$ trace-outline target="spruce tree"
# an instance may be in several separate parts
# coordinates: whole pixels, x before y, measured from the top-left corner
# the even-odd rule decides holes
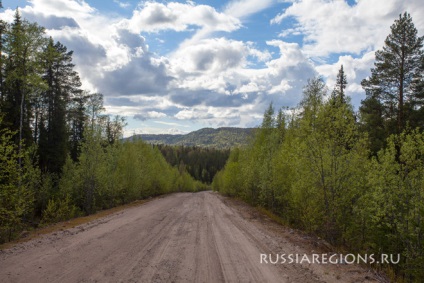
[[[70,145],[69,143],[70,150],[70,154],[73,161],[77,161],[80,154],[80,147],[83,141],[84,135],[85,130],[88,118],[87,113],[87,101],[89,97],[86,92],[81,92],[74,94],[71,98],[68,111],[68,123],[70,131]]]
[[[343,65],[341,65],[341,67],[338,73],[335,87],[332,93],[332,95],[333,103],[338,104],[338,103],[342,103],[342,104],[346,102],[345,95],[345,90],[348,83],[347,80],[346,76],[343,69]]]
[[[68,129],[66,121],[67,113],[67,108],[72,94],[79,92],[80,82],[77,73],[73,70],[74,66],[72,62],[72,51],[67,51],[67,48],[59,42],[55,43],[51,37],[44,53],[44,63],[45,73],[43,77],[48,88],[43,94],[45,109],[44,118],[40,122],[46,124],[39,127],[45,131],[40,131],[40,142],[39,146],[40,156],[40,165],[42,169],[51,172],[59,173],[66,160],[68,152]]]

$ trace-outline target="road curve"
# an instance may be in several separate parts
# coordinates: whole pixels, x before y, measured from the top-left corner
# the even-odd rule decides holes
[[[320,244],[311,238],[298,232],[282,227],[243,203],[229,199],[212,192],[179,193],[156,199],[140,206],[130,208],[72,229],[53,233],[0,252],[0,282],[195,282],[376,282],[376,275],[357,265],[292,264],[283,263],[269,264],[260,261],[261,254],[302,253],[309,254],[320,251]]]

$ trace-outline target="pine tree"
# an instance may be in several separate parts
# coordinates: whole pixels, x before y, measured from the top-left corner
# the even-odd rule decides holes
[[[367,97],[366,100],[377,99],[381,104],[383,108],[383,118],[386,124],[386,128],[394,128],[396,133],[401,133],[405,128],[409,117],[405,114],[409,115],[416,110],[407,108],[417,104],[419,99],[415,93],[416,86],[422,83],[424,76],[423,62],[424,58],[424,54],[422,49],[424,37],[418,37],[416,29],[409,14],[405,12],[403,15],[399,15],[399,19],[397,19],[391,27],[391,33],[386,39],[382,50],[376,51],[375,68],[371,69],[371,76],[362,81],[362,85],[366,92]],[[371,111],[366,107],[362,107],[361,112]],[[363,106],[367,103],[363,102]]]

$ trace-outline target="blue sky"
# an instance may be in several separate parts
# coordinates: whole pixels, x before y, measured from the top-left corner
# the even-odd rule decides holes
[[[74,51],[74,62],[82,80],[84,89],[104,93],[107,114],[126,116],[128,124],[125,134],[142,133],[182,133],[205,127],[253,127],[259,125],[265,108],[272,102],[276,108],[286,106],[295,107],[301,99],[302,89],[309,78],[322,75],[331,91],[339,68],[343,64],[348,82],[347,92],[356,108],[364,97],[360,82],[369,75],[374,61],[374,52],[382,47],[385,38],[390,32],[390,26],[400,13],[409,11],[421,36],[424,32],[424,7],[421,0],[290,0],[171,1],[93,0],[3,0],[4,8],[0,14],[6,21],[12,21],[15,7],[19,6],[23,16],[46,27],[46,33]]]

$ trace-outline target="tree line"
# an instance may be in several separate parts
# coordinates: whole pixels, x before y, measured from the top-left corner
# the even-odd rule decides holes
[[[203,184],[197,182],[186,172],[181,172],[169,165],[158,150],[140,141],[126,142],[121,141],[125,120],[119,116],[112,117],[104,114],[103,95],[82,90],[79,76],[72,61],[73,52],[68,50],[64,45],[46,36],[44,28],[35,23],[31,23],[21,17],[17,9],[12,23],[0,22],[0,243],[11,240],[23,230],[93,212],[143,198],[174,191],[193,191],[206,188]]]
[[[248,147],[232,150],[225,168],[217,174],[213,181],[213,189],[228,195],[239,197],[253,204],[271,210],[288,224],[323,237],[331,243],[344,248],[351,252],[382,254],[401,254],[401,263],[389,267],[389,273],[408,282],[422,282],[424,278],[424,110],[424,66],[423,37],[418,37],[416,29],[409,14],[404,12],[394,23],[382,49],[376,52],[375,63],[370,76],[361,82],[366,95],[357,114],[345,92],[348,82],[342,66],[339,71],[334,89],[330,92],[321,78],[311,78],[304,88],[301,102],[296,109],[280,109],[276,115],[272,103],[265,113],[262,124],[253,142]]]
[[[230,149],[222,149],[208,148],[193,146],[174,146],[158,144],[159,145],[155,145],[160,151],[168,163],[174,167],[178,167],[179,171],[183,172],[185,171],[189,173],[194,179],[206,184],[211,184],[216,173],[223,168],[230,154]]]

